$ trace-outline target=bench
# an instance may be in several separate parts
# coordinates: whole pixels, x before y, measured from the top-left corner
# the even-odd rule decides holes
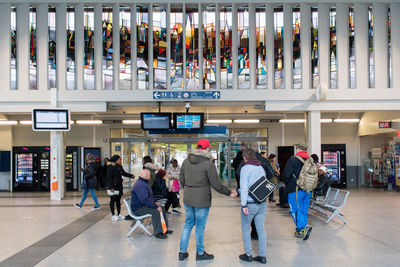
[[[348,191],[333,188],[329,188],[324,199],[320,200],[312,199],[310,205],[311,209],[313,209],[329,217],[325,223],[328,224],[336,215],[346,224],[343,214],[339,212],[345,205],[350,192]],[[333,213],[329,216],[323,211],[325,210]]]
[[[130,199],[132,198],[128,197],[130,198],[126,198],[123,200],[125,204],[129,214],[135,221],[130,225],[130,230],[128,234],[127,233],[127,237],[129,237],[135,229],[139,227],[140,228],[146,232],[149,236],[153,236],[152,235],[148,229],[151,226],[149,225],[144,225],[142,221],[146,218],[148,218],[152,216],[151,214],[147,214],[142,216],[138,216],[133,213],[131,207],[131,203]]]

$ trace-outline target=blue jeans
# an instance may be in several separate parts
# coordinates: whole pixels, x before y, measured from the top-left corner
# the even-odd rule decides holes
[[[296,199],[296,192],[290,193],[288,195],[288,200],[290,208],[290,212],[294,221],[296,225],[296,231],[298,231],[303,230],[306,225],[307,225],[308,217],[308,212],[311,196],[311,192],[307,192],[300,189],[298,191],[297,202]]]
[[[265,202],[259,204],[253,203],[248,203],[248,207],[249,215],[244,214],[242,208],[241,213],[241,220],[242,236],[244,244],[244,250],[247,255],[252,255],[252,243],[250,233],[250,226],[254,217],[254,220],[259,240],[259,253],[258,255],[262,257],[266,257],[266,235],[264,225],[266,214],[266,210],[267,206]]]
[[[180,252],[186,252],[188,246],[189,240],[193,226],[196,226],[195,234],[197,254],[203,254],[204,250],[204,232],[210,208],[197,208],[186,205],[184,205],[186,213],[185,222],[181,235],[180,246]]]
[[[95,192],[95,189],[91,189],[85,188],[87,189],[83,189],[83,195],[81,201],[79,205],[79,206],[83,207],[82,206],[87,197],[89,190],[90,192],[90,193],[94,201],[96,207],[100,206],[98,202],[97,196]]]

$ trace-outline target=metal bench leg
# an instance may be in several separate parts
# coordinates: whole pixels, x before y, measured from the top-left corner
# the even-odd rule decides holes
[[[343,214],[342,214],[338,212],[337,211],[337,216],[345,223],[343,224],[347,224],[343,216]]]
[[[336,210],[335,210],[328,219],[325,223],[327,224],[337,215]]]
[[[133,226],[135,227],[131,227],[131,229],[127,235],[128,238],[132,233],[138,226],[138,220],[135,225]]]
[[[148,229],[148,226],[143,225],[145,224],[140,223],[140,227],[151,237],[152,235]]]

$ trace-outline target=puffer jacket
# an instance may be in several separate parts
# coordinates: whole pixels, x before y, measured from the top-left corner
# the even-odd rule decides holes
[[[95,189],[97,184],[97,180],[95,175],[96,173],[97,167],[97,163],[94,161],[90,161],[87,166],[83,169],[83,177],[85,184],[82,185],[83,189],[85,186],[89,189]]]
[[[159,168],[158,165],[148,162],[149,163],[146,163],[143,167],[143,169],[146,169],[150,171],[150,178],[148,184],[150,188],[153,186],[155,179],[155,172],[158,171]]]
[[[222,185],[218,175],[217,170],[213,162],[211,153],[205,150],[193,149],[188,152],[188,157],[183,161],[180,174],[180,182],[184,190],[184,204],[198,208],[209,208],[211,205],[211,187],[220,193],[228,196],[232,193],[228,188]]]

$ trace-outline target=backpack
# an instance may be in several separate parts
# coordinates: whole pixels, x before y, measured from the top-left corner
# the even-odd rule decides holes
[[[305,191],[309,192],[315,189],[317,185],[318,181],[318,168],[317,164],[314,163],[313,158],[311,158],[311,157],[306,160],[299,156],[296,156],[303,164],[301,171],[297,180],[297,186],[301,189]]]

